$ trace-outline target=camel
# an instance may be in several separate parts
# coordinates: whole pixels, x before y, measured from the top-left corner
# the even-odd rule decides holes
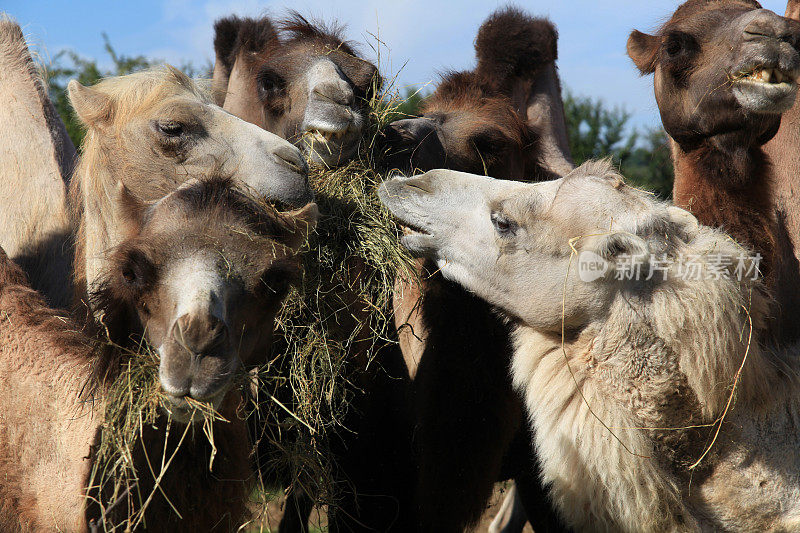
[[[523,392],[550,497],[569,526],[581,531],[794,531],[800,527],[798,494],[800,384],[798,380],[797,346],[785,351],[756,341],[768,321],[768,298],[757,272],[757,258],[718,229],[700,225],[694,215],[626,185],[608,162],[588,162],[561,180],[527,185],[445,170],[387,181],[378,191],[384,204],[412,231],[401,241],[412,253],[432,258],[446,276],[492,304],[514,327],[514,349],[511,371],[516,387]]]
[[[793,200],[785,199],[794,179],[791,162],[795,150],[788,150],[783,139],[765,150],[765,145],[779,130],[783,114],[790,110],[795,99],[800,68],[800,24],[778,16],[751,0],[730,0],[723,2],[691,0],[680,6],[669,21],[653,36],[633,30],[628,41],[628,53],[642,74],[654,74],[655,93],[664,127],[670,137],[675,168],[674,199],[676,205],[687,208],[704,224],[723,228],[740,242],[751,247],[764,258],[761,268],[768,285],[776,293],[778,319],[774,321],[770,334],[788,345],[800,338],[800,328],[794,319],[800,304],[800,274],[791,236],[795,230]]]
[[[71,226],[66,202],[68,181],[77,155],[61,120],[50,101],[44,84],[29,51],[20,27],[6,15],[0,14],[0,128],[0,172],[5,182],[0,200],[0,244],[15,262],[23,268],[35,289],[44,295],[50,306],[67,309],[71,301]]]
[[[312,23],[296,12],[291,12],[285,20],[275,23],[267,17],[256,19],[232,16],[216,20],[214,45],[216,58],[213,79],[214,94],[217,103],[229,112],[280,136],[300,147],[312,163],[333,167],[346,163],[356,154],[367,120],[369,101],[381,85],[376,66],[358,56],[351,43],[344,40],[341,28]]]
[[[481,517],[497,480],[514,477],[535,529],[560,529],[545,500],[535,471],[530,466],[529,436],[525,433],[522,401],[514,391],[507,370],[512,351],[508,326],[492,312],[489,306],[441,276],[433,264],[420,262],[421,286],[410,280],[398,279],[395,289],[394,312],[401,347],[416,390],[416,436],[420,459],[417,502],[422,530],[461,531]],[[476,40],[477,67],[473,71],[448,74],[425,105],[423,116],[395,122],[385,129],[389,165],[408,171],[418,167],[425,170],[442,167],[514,180],[544,180],[572,169],[555,60],[557,56],[557,32],[549,21],[533,18],[516,8],[504,8],[492,13],[480,27]],[[470,365],[461,365],[465,353],[470,355]]]
[[[316,204],[282,215],[233,187],[230,179],[187,180],[179,189],[149,206],[137,201],[120,182],[117,189],[123,241],[112,249],[97,302],[105,311],[111,337],[122,335],[125,317],[136,312],[148,328],[159,328],[164,340],[156,346],[161,357],[160,377],[168,396],[161,404],[173,421],[194,422],[196,413],[187,405],[186,397],[211,402],[227,422],[214,421],[214,453],[207,439],[187,426],[171,428],[167,416],[143,430],[140,446],[131,451],[138,481],[114,503],[101,487],[87,487],[100,438],[107,391],[130,355],[120,347],[99,347],[96,340],[86,337],[69,317],[59,317],[29,285],[23,272],[0,250],[0,366],[4,384],[0,391],[4,415],[0,425],[0,526],[3,531],[55,530],[84,531],[111,523],[122,524],[153,493],[143,518],[148,531],[200,531],[213,525],[221,530],[236,530],[247,514],[246,502],[253,480],[248,454],[249,440],[246,425],[237,413],[242,399],[239,390],[230,386],[230,376],[239,366],[268,348],[274,316],[289,285],[301,275],[297,250],[317,220]],[[183,441],[155,491],[151,460],[173,452]],[[118,339],[129,346],[132,339]]]
[[[298,150],[287,141],[227,113],[213,103],[209,94],[177,69],[167,67],[106,79],[91,87],[84,87],[73,79],[68,86],[68,96],[77,116],[87,129],[80,159],[70,185],[71,201],[77,228],[74,270],[77,301],[88,305],[89,297],[98,287],[99,277],[107,263],[105,253],[121,242],[120,226],[113,203],[118,180],[136,197],[144,201],[154,201],[173,191],[192,174],[205,173],[214,168],[263,197],[292,205],[303,205],[314,199],[306,178],[307,166]]]
[[[800,338],[800,327],[794,319],[800,311],[800,243],[797,236],[800,235],[800,207],[797,203],[794,182],[800,170],[800,100],[795,99],[795,104],[782,115],[780,127],[774,137],[764,145],[764,150],[772,164],[771,188],[770,195],[774,200],[776,211],[778,255],[782,259],[776,266],[776,286],[781,288],[775,293],[780,310],[780,330],[784,339],[791,342]],[[800,2],[789,0],[784,17],[800,22]]]

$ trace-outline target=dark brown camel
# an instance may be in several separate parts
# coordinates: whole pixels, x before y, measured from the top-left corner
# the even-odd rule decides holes
[[[418,287],[401,280],[396,287],[395,316],[406,361],[414,378],[416,397],[416,442],[421,466],[416,495],[422,531],[462,531],[477,521],[484,511],[496,480],[514,478],[536,530],[559,529],[559,525],[538,482],[521,400],[512,388],[509,372],[511,349],[508,326],[493,314],[488,304],[440,276],[432,264],[425,265],[421,300]],[[473,71],[448,74],[425,105],[423,116],[392,123],[385,132],[390,165],[408,171],[443,167],[514,180],[544,180],[571,169],[556,63],[558,35],[550,22],[532,18],[518,9],[506,8],[493,13],[482,25],[476,39],[477,66]]]
[[[340,27],[326,28],[319,24],[313,24],[294,11],[285,20],[275,23],[268,18],[255,19],[232,16],[218,20],[215,24],[215,61],[213,89],[217,103],[228,111],[290,141],[303,150],[313,163],[334,166],[347,162],[356,152],[367,120],[367,103],[380,85],[380,78],[374,65],[358,56],[351,44],[344,40]]]
[[[142,205],[120,185],[117,205],[125,239],[112,252],[95,299],[104,314],[111,338],[123,346],[138,345],[144,326],[161,355],[160,376],[169,398],[163,406],[177,419],[192,420],[185,397],[212,402],[229,422],[214,422],[214,466],[209,470],[212,448],[200,431],[189,432],[155,491],[149,463],[162,456],[165,443],[171,455],[184,431],[178,428],[166,434],[166,419],[144,429],[140,445],[133,450],[133,462],[139,474],[137,484],[104,511],[84,497],[102,425],[106,390],[119,374],[129,355],[118,348],[96,348],[68,318],[58,318],[28,286],[24,276],[0,251],[0,339],[0,364],[5,381],[0,397],[5,415],[0,426],[0,466],[4,470],[0,484],[0,524],[3,531],[64,529],[85,530],[102,518],[121,524],[140,503],[137,495],[154,495],[143,517],[149,531],[201,531],[213,524],[221,531],[236,530],[247,514],[246,499],[252,488],[247,427],[237,413],[242,397],[226,376],[268,348],[274,315],[288,286],[301,275],[296,251],[317,218],[314,204],[291,214],[278,214],[232,188],[229,180],[188,181],[180,189],[151,206]],[[232,356],[230,339],[248,338]],[[94,489],[89,490],[90,497],[113,503]],[[218,301],[203,299],[203,293],[217,293]]]
[[[667,23],[654,36],[634,31],[628,41],[628,53],[642,74],[654,74],[656,98],[664,127],[671,138],[675,169],[674,202],[694,213],[702,224],[721,227],[738,241],[749,246],[762,255],[761,271],[781,306],[774,311],[781,317],[772,323],[771,335],[788,344],[800,336],[795,314],[800,307],[797,262],[788,234],[796,211],[782,207],[773,187],[776,167],[783,184],[788,184],[789,154],[771,163],[763,146],[778,132],[782,116],[793,104],[797,90],[796,80],[800,73],[800,24],[763,9],[753,0],[732,0],[721,2],[690,0],[679,7]]]

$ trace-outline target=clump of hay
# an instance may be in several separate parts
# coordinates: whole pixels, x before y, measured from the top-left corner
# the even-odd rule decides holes
[[[367,372],[380,371],[375,359],[379,351],[397,342],[392,313],[393,286],[398,275],[412,280],[417,276],[414,260],[398,243],[400,231],[391,215],[378,200],[376,188],[388,176],[381,170],[381,154],[377,140],[381,128],[398,117],[396,110],[401,102],[395,93],[375,91],[376,95],[370,103],[370,125],[356,156],[347,164],[337,168],[311,167],[309,178],[320,210],[320,219],[304,253],[304,275],[301,287],[291,293],[277,319],[272,363],[258,371],[258,416],[266,416],[262,438],[267,439],[275,453],[259,459],[279,471],[320,504],[335,505],[334,460],[327,450],[327,439],[333,431],[349,431],[342,423],[354,395],[360,393],[357,378]]]
[[[414,260],[398,245],[399,231],[392,217],[377,198],[376,189],[386,176],[378,170],[380,156],[376,141],[379,129],[397,117],[398,96],[378,91],[370,103],[370,124],[356,157],[345,165],[334,169],[315,167],[309,176],[322,216],[304,251],[304,274],[302,285],[291,293],[277,319],[273,352],[265,365],[250,370],[237,381],[249,405],[240,416],[254,417],[261,434],[254,436],[261,452],[253,454],[261,472],[273,472],[269,479],[259,478],[253,504],[256,523],[264,515],[278,483],[289,481],[288,488],[298,488],[321,504],[336,505],[334,474],[336,467],[328,450],[328,439],[333,431],[344,430],[341,423],[358,388],[353,378],[367,371],[379,350],[396,342],[392,313],[392,291],[396,277],[415,278]],[[130,355],[106,394],[106,411],[101,442],[91,477],[90,492],[100,498],[101,522],[93,527],[99,531],[133,530],[141,526],[148,503],[159,488],[157,482],[152,494],[141,493],[132,460],[145,428],[165,423],[174,436],[182,434],[177,446],[152,461],[151,474],[157,481],[169,467],[169,455],[175,453],[188,432],[201,425],[213,448],[213,424],[225,421],[207,405],[194,402],[203,421],[189,426],[174,424],[165,413],[168,405],[158,383],[158,355],[146,346]]]

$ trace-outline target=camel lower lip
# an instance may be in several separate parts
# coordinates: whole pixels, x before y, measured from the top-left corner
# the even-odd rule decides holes
[[[734,95],[742,107],[752,112],[768,114],[780,114],[785,112],[793,105],[798,88],[797,84],[793,82],[769,83],[758,81],[753,81],[743,78],[735,82],[732,88]]]

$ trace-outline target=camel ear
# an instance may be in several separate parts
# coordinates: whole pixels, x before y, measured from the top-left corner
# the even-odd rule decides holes
[[[650,254],[646,241],[640,237],[630,233],[624,232],[617,232],[598,237],[594,243],[592,251],[597,255],[612,265],[616,265],[617,269],[622,268],[632,268],[638,265],[641,273],[642,271],[646,276],[649,265],[649,258]]]
[[[137,234],[141,229],[145,210],[147,205],[134,195],[130,191],[122,181],[118,179],[115,191],[114,204],[114,211],[117,219],[124,232],[129,235]]]
[[[295,250],[299,250],[302,245],[306,242],[309,236],[315,230],[319,215],[319,210],[316,203],[312,202],[307,204],[302,208],[295,210],[281,213],[283,220],[289,227],[291,232],[286,241],[286,245]]]
[[[697,234],[700,225],[696,217],[686,210],[676,206],[669,206],[667,209],[671,221],[688,235],[690,238]]]
[[[68,97],[71,104],[81,122],[87,127],[109,125],[113,117],[113,102],[109,96],[96,88],[83,86],[76,80],[71,80],[67,86]]]
[[[657,54],[660,46],[661,41],[660,37],[647,34],[635,30],[630,33],[627,43],[627,53],[642,75],[651,74],[655,71]]]
[[[191,89],[194,85],[193,81],[184,73],[180,70],[169,64],[166,64],[165,66],[167,70],[174,78],[179,84],[183,86]]]

